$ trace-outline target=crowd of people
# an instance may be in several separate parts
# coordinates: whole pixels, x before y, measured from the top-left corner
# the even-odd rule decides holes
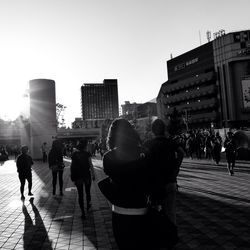
[[[177,136],[168,136],[164,122],[158,118],[153,122],[151,128],[153,135],[152,139],[142,142],[135,128],[126,119],[116,119],[111,123],[108,134],[105,151],[102,151],[102,145],[82,138],[77,144],[64,144],[59,140],[54,140],[51,149],[47,149],[47,143],[43,143],[41,149],[43,162],[48,164],[52,174],[52,195],[57,195],[57,180],[59,180],[59,195],[63,196],[63,181],[64,163],[63,156],[71,158],[70,172],[71,178],[77,189],[79,206],[82,212],[81,217],[86,218],[84,199],[86,199],[87,210],[91,209],[91,182],[96,179],[92,159],[98,151],[102,155],[103,169],[107,177],[108,189],[99,183],[100,189],[112,205],[112,224],[114,235],[119,249],[159,249],[163,246],[156,243],[161,243],[158,231],[152,224],[149,219],[152,209],[162,216],[176,232],[175,238],[171,235],[164,244],[165,249],[171,249],[177,242],[176,204],[177,178],[184,156],[212,159],[219,165],[221,149],[225,148],[229,174],[233,176],[236,156],[236,148],[232,132],[228,132],[224,143],[219,133],[213,133],[212,131],[202,130],[191,131],[188,135],[184,134]],[[17,170],[19,175],[21,199],[25,200],[24,191],[25,181],[28,181],[28,195],[32,196],[32,171],[33,159],[28,155],[28,146],[23,146],[16,160]]]

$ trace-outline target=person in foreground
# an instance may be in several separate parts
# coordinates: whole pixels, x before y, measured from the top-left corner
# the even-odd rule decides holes
[[[160,206],[172,222],[176,225],[176,201],[177,179],[178,172],[183,159],[184,153],[178,146],[170,137],[166,137],[165,132],[165,126],[164,122],[160,119],[156,119],[152,124],[151,128],[154,135],[154,138],[146,142],[145,142],[144,146],[149,157],[150,163],[150,169],[152,184],[152,191],[150,197],[152,202]]]
[[[25,182],[26,178],[28,182],[28,195],[31,196],[33,195],[31,191],[32,187],[32,171],[31,166],[33,165],[33,161],[31,157],[31,156],[28,155],[28,147],[26,146],[22,146],[21,150],[21,154],[18,156],[16,161],[17,171],[19,175],[20,184],[21,199],[23,200],[25,199],[24,192]]]
[[[116,199],[113,200],[112,209],[112,221],[113,231],[118,247],[122,250],[135,249],[139,250],[152,249],[149,242],[150,238],[148,234],[147,215],[147,197],[148,175],[147,167],[145,159],[142,154],[139,135],[128,121],[124,119],[115,119],[112,123],[109,129],[107,140],[109,151],[104,154],[103,161],[104,172],[109,176],[112,182],[115,187]]]
[[[84,188],[83,188],[85,185],[85,189],[87,204],[87,210],[89,210],[91,206],[91,196],[90,192],[91,186],[91,180],[95,180],[95,175],[90,153],[86,151],[87,143],[89,142],[85,139],[82,139],[79,143],[77,147],[77,151],[74,152],[72,156],[72,161],[70,169],[71,169],[71,179],[75,184],[77,188],[78,194],[78,201],[82,212],[82,216],[83,220],[85,218],[84,203],[84,191],[83,193]]]
[[[165,125],[163,121],[157,118],[152,124],[151,128],[154,135],[154,138],[145,142],[144,145],[146,154],[148,155],[151,180],[151,186],[149,198],[152,207],[162,215],[158,222],[153,222],[155,229],[153,236],[155,239],[155,243],[161,250],[164,245],[164,249],[173,249],[179,240],[176,222],[176,203],[177,181],[177,177],[182,160],[183,160],[184,152],[171,137],[166,137],[165,132]]]
[[[59,176],[59,180],[60,194],[62,197],[63,193],[63,172],[64,168],[63,155],[63,146],[60,140],[54,140],[52,143],[52,147],[50,151],[49,150],[48,159],[49,167],[52,171],[52,179],[53,191],[53,195],[57,194],[56,193],[57,176]]]

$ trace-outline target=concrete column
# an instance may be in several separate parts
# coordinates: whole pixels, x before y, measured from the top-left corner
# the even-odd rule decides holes
[[[55,86],[55,82],[53,80],[43,79],[34,79],[29,82],[30,92],[30,148],[31,156],[35,159],[41,159],[42,157],[41,147],[43,142],[47,142],[47,146],[50,148],[52,143],[53,137],[55,137],[57,133],[56,108]]]

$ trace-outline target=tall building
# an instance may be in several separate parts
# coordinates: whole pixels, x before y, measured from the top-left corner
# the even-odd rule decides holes
[[[183,113],[184,120],[189,123],[190,127],[209,127],[213,125],[217,127],[246,126],[250,126],[250,30],[235,32],[227,34],[222,30],[214,35],[214,40],[167,61],[168,81],[162,84],[157,99],[158,116],[166,120],[172,112],[174,108]]]
[[[84,120],[89,119],[113,119],[118,117],[119,115],[118,92],[117,79],[104,79],[103,84],[97,83],[92,83],[84,84],[81,88],[82,110],[82,117]]]

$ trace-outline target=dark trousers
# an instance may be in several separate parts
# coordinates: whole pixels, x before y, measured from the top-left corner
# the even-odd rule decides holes
[[[149,230],[147,220],[147,216],[145,215],[123,215],[112,212],[112,223],[114,236],[119,249],[122,250],[151,250],[153,249],[151,243],[150,238],[151,240],[151,235],[149,235]]]
[[[20,192],[22,196],[24,192],[25,183],[25,180],[29,181],[28,182],[28,188],[29,192],[31,192],[32,186],[32,173],[31,172],[29,173],[24,174],[20,173],[19,174],[20,186]]]
[[[43,152],[43,156],[42,159],[43,157],[43,162],[46,163],[47,161],[47,153],[45,152]]]
[[[91,186],[91,182],[89,179],[88,181],[82,182],[76,182],[75,184],[77,188],[78,194],[78,199],[79,205],[82,211],[84,211],[84,188],[85,186],[85,191],[87,204],[90,204],[91,200],[91,196],[90,192]]]
[[[63,171],[52,171],[52,181],[53,189],[53,193],[54,195],[56,191],[57,177],[58,175],[59,177],[59,184],[60,192],[64,191],[63,190]]]

